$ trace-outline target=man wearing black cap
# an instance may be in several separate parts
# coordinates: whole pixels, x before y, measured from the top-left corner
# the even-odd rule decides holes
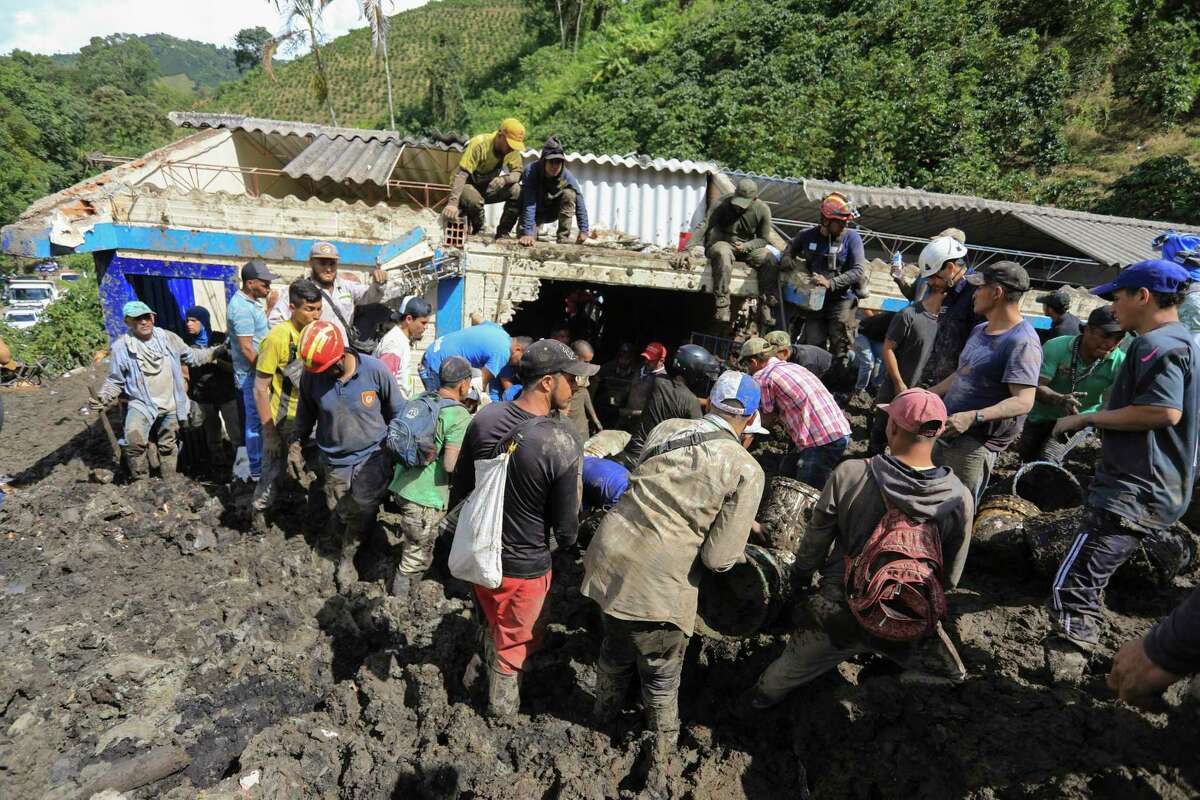
[[[566,412],[574,392],[582,390],[580,379],[594,375],[599,368],[579,360],[569,346],[544,338],[528,347],[518,365],[524,388],[517,400],[491,404],[476,414],[467,431],[452,482],[450,508],[468,496],[475,488],[475,461],[494,457],[511,444],[517,445],[507,466],[502,541],[502,583],[494,589],[476,585],[473,590],[488,625],[484,653],[489,679],[488,713],[494,716],[513,716],[519,707],[519,677],[527,656],[539,645],[540,631],[536,626],[551,582],[550,531],[562,551],[575,545],[581,496],[582,443],[568,422],[551,416],[552,411]]]
[[[983,267],[966,278],[974,287],[974,312],[987,320],[976,327],[962,350],[956,371],[931,390],[944,397],[949,415],[946,428],[934,451],[934,463],[950,467],[978,501],[987,485],[997,454],[1006,450],[1019,434],[1024,417],[1033,408],[1042,359],[1040,342],[1032,325],[1022,317],[1019,307],[1021,297],[1029,288],[1029,278],[1024,268],[1012,261],[1001,261]]]
[[[738,181],[735,192],[718,201],[708,216],[705,237],[705,248],[712,275],[712,290],[716,303],[715,319],[721,322],[730,321],[730,278],[734,261],[742,261],[757,272],[762,322],[768,326],[774,325],[774,318],[770,308],[778,304],[778,255],[768,247],[771,233],[771,212],[766,203],[758,199],[758,187],[751,178],[743,178]]]
[[[1043,346],[1043,358],[1035,404],[1028,416],[1022,434],[1015,447],[1023,460],[1046,459],[1059,460],[1063,454],[1064,443],[1049,437],[1057,419],[1067,415],[1094,412],[1102,407],[1125,358],[1125,352],[1118,348],[1124,334],[1110,306],[1102,306],[1093,310],[1081,335],[1056,337]]]
[[[1037,297],[1037,302],[1042,305],[1044,314],[1051,319],[1051,325],[1047,332],[1038,331],[1044,341],[1064,336],[1074,336],[1079,334],[1081,330],[1081,322],[1079,318],[1069,312],[1070,302],[1070,295],[1064,291],[1060,290]]]
[[[270,271],[262,259],[253,259],[245,264],[241,273],[242,287],[227,304],[227,323],[235,383],[240,391],[240,404],[243,422],[243,437],[247,453],[251,478],[256,481],[261,474],[262,451],[261,425],[254,396],[255,370],[259,345],[268,333],[268,324],[265,301],[270,293],[270,283],[279,277]],[[283,300],[286,306],[288,298],[284,295]]]
[[[560,245],[570,240],[571,219],[575,217],[579,230],[575,243],[582,244],[586,241],[590,230],[586,205],[582,189],[577,179],[565,166],[566,157],[562,146],[556,138],[550,137],[543,146],[540,159],[527,166],[523,172],[521,197],[507,200],[495,234],[497,239],[507,237],[519,218],[521,223],[519,243],[523,246],[532,246],[536,240],[537,226],[558,220],[556,240]]]
[[[1068,434],[1089,425],[1103,431],[1101,459],[1089,488],[1082,528],[1055,575],[1050,602],[1052,619],[1058,635],[1046,641],[1047,663],[1056,680],[1079,680],[1088,660],[1086,654],[1098,646],[1103,618],[1102,595],[1112,574],[1137,550],[1144,536],[1170,527],[1179,520],[1191,501],[1195,476],[1195,457],[1200,441],[1200,353],[1187,328],[1178,321],[1178,308],[1189,275],[1181,266],[1165,260],[1141,261],[1122,270],[1116,280],[1093,289],[1093,294],[1113,298],[1114,315],[1124,330],[1137,332],[1112,387],[1106,407],[1090,413],[1065,416],[1055,426],[1054,435]]]

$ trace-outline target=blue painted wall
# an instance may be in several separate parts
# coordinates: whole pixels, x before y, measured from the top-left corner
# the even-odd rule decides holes
[[[230,266],[198,263],[167,258],[160,259],[132,258],[114,255],[101,271],[99,289],[106,330],[111,340],[125,333],[126,329],[122,313],[122,309],[125,303],[139,298],[127,276],[150,276],[174,279],[223,281],[225,285],[227,301],[238,288],[236,269]],[[160,314],[164,318],[159,322],[168,323],[174,318],[167,314]],[[174,329],[174,325],[166,324],[170,328]]]

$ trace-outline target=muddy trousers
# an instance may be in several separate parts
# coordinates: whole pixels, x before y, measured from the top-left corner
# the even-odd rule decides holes
[[[548,571],[545,575],[533,578],[504,577],[500,586],[494,589],[474,585],[475,596],[487,624],[490,649],[485,646],[485,650],[493,655],[489,666],[493,671],[508,675],[519,673],[528,657],[540,647],[544,629],[540,621],[553,574]]]
[[[921,675],[959,682],[966,678],[966,670],[956,649],[939,622],[933,635],[913,643],[892,643],[870,637],[858,626],[835,642],[821,623],[807,625],[792,634],[784,651],[763,673],[751,694],[751,705],[757,708],[766,708],[781,701],[794,689],[810,682],[855,655],[869,653],[883,656],[905,668]],[[838,627],[845,631],[851,626],[857,626],[848,609],[818,594],[811,597],[809,603],[810,614],[818,620],[835,612],[842,618]]]
[[[1050,600],[1052,620],[1060,633],[1086,650],[1098,644],[1100,630],[1103,623],[1103,593],[1113,574],[1135,553],[1147,531],[1118,515],[1089,507],[1084,515],[1081,528],[1055,574]]]
[[[841,461],[850,442],[850,436],[845,436],[825,444],[800,450],[793,446],[783,458],[780,468],[781,473],[807,484],[822,491],[832,472]]]
[[[446,512],[441,509],[425,506],[406,500],[400,500],[398,513],[386,515],[387,521],[383,528],[393,555],[394,564],[399,572],[408,575],[421,575],[431,567],[439,526]]]
[[[205,441],[209,454],[214,458],[221,458],[223,454],[223,434],[227,434],[232,446],[235,451],[243,445],[243,431],[238,403],[235,398],[219,405],[210,403],[201,404]]]
[[[968,434],[964,434],[956,437],[938,439],[934,446],[932,458],[936,466],[948,466],[972,494],[977,506],[990,481],[997,454],[989,449],[978,439]]]
[[[293,445],[288,445],[292,429],[291,420],[286,420],[283,424],[278,426],[279,435],[285,444],[283,452],[277,458],[264,450],[260,477],[253,493],[252,506],[255,511],[265,512],[273,508],[288,474],[289,451]],[[318,465],[318,449],[314,441],[310,439],[299,448],[306,470],[315,473],[316,477],[310,487],[310,494],[324,493],[323,471]]]
[[[459,203],[460,214],[467,220],[470,233],[478,233],[485,225],[485,205],[506,202],[505,211],[497,228],[497,235],[510,233],[519,218],[519,209],[509,218],[508,210],[509,206],[508,201],[518,207],[522,188],[520,183],[507,184],[498,190],[489,192],[468,182],[461,192]]]
[[[387,451],[380,447],[358,464],[342,466],[331,465],[324,457],[320,459],[321,471],[324,476],[324,491],[328,510],[336,517],[336,522],[345,526],[345,535],[349,540],[361,536],[369,525],[377,511],[392,477],[392,464]]]
[[[732,268],[735,261],[740,260],[756,271],[760,298],[766,298],[772,306],[778,303],[779,277],[778,262],[775,253],[767,247],[761,247],[739,257],[731,243],[719,241],[708,247],[706,253],[712,274],[712,291],[718,309],[730,307],[730,284]]]
[[[826,301],[825,308],[818,312],[814,312],[805,317],[802,343],[824,348],[832,355],[834,362],[848,364],[857,330],[857,321],[855,315],[856,301],[853,297],[845,299]]]
[[[556,239],[560,244],[569,241],[571,233],[572,223],[576,215],[577,195],[573,189],[564,189],[559,196],[552,199],[540,198],[535,211],[534,229],[527,232],[521,229],[520,235],[537,235],[536,227],[557,221]],[[523,203],[518,197],[506,202],[502,216],[496,232],[497,236],[507,236],[522,217]]]
[[[617,710],[636,668],[641,684],[641,693],[647,716],[648,726],[662,733],[678,732],[678,692],[688,637],[681,629],[669,623],[623,620],[604,614],[603,619],[604,637],[598,662],[597,706],[606,701],[613,712]]]
[[[163,477],[174,475],[177,471],[179,421],[174,412],[163,413],[152,419],[139,411],[131,404],[128,408],[125,419],[123,452],[132,477],[136,480],[149,476],[150,464],[148,452],[151,445],[156,447]]]

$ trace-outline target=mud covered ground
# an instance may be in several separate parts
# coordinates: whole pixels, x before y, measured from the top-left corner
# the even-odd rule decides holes
[[[130,488],[108,483],[112,463],[94,416],[82,417],[88,373],[34,392],[9,394],[0,466],[17,487],[0,512],[0,797],[85,798],[111,787],[131,798],[429,798],[633,797],[641,790],[643,762],[635,697],[616,729],[597,731],[587,718],[598,642],[596,611],[578,592],[579,571],[554,577],[548,641],[525,675],[522,712],[515,725],[491,724],[461,680],[475,641],[464,587],[428,579],[404,602],[385,597],[380,583],[364,582],[350,598],[336,594],[331,557],[294,516],[265,536],[240,531],[228,490],[216,482]],[[1081,687],[1049,687],[1039,642],[1047,630],[1045,579],[975,551],[963,589],[951,595],[952,631],[972,676],[962,687],[909,686],[885,662],[850,663],[796,693],[783,706],[747,724],[734,721],[732,702],[784,645],[779,636],[727,641],[692,639],[683,680],[681,711],[684,724],[671,794],[699,798],[832,797],[865,798],[1191,798],[1200,793],[1200,722],[1195,704],[1177,687],[1156,714],[1116,704],[1103,684],[1113,650],[1179,602],[1198,576],[1194,570],[1167,588],[1110,592],[1112,628]],[[367,577],[374,566],[369,555],[359,565]]]

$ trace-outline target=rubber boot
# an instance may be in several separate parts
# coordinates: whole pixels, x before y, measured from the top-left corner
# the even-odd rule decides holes
[[[668,702],[658,697],[652,701],[646,700],[645,713],[650,743],[645,790],[655,796],[668,797],[670,779],[669,771],[671,756],[675,753],[680,726],[677,697],[672,697]]]
[[[770,330],[774,328],[776,323],[776,319],[774,315],[773,308],[776,304],[775,298],[767,295],[762,295],[759,299],[759,315],[761,324],[764,330]]]
[[[598,667],[594,694],[593,717],[594,721],[600,725],[606,724],[614,720],[621,712],[624,698],[631,678],[629,673],[616,673],[606,671]]]
[[[517,714],[520,702],[520,694],[519,673],[502,673],[491,666],[488,676],[488,701],[487,712],[488,716],[498,719],[510,719]]]
[[[125,453],[125,458],[130,474],[132,482],[137,482],[149,477],[150,470],[149,455],[144,449],[138,453],[133,452],[132,448],[126,448]]]
[[[165,455],[160,453],[160,474],[163,480],[169,482],[174,482],[180,480],[181,476],[178,470],[178,454]]]
[[[340,557],[335,574],[335,580],[339,593],[346,594],[359,580],[359,575],[354,563],[354,559],[361,542],[361,526],[354,526],[348,523],[341,537]]]

